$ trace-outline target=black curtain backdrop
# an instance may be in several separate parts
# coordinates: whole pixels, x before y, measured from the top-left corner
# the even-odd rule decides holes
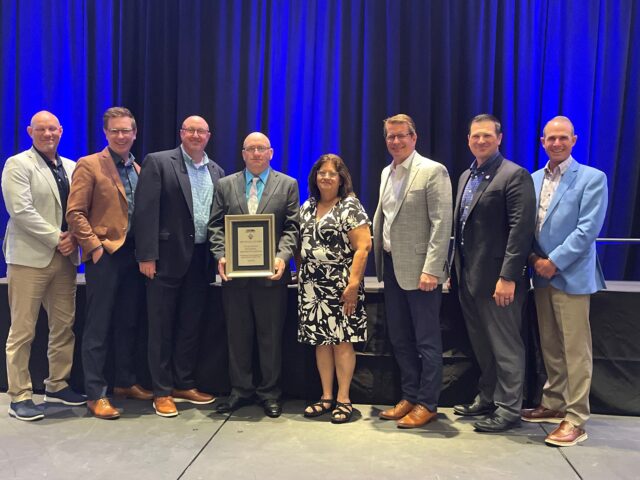
[[[419,152],[447,165],[455,188],[459,174],[473,161],[466,144],[467,122],[477,113],[492,112],[502,120],[505,133],[501,152],[533,172],[547,161],[538,141],[545,121],[560,113],[573,119],[579,139],[573,154],[577,160],[604,170],[609,178],[609,210],[601,237],[640,237],[640,77],[640,2],[632,0],[315,0],[55,0],[2,0],[0,9],[0,121],[0,158],[5,158],[31,145],[25,130],[33,113],[45,108],[59,116],[64,128],[59,153],[74,159],[104,147],[101,114],[111,105],[125,105],[135,113],[140,131],[133,152],[140,161],[148,152],[175,147],[181,120],[197,113],[207,119],[214,133],[207,152],[230,173],[243,167],[240,150],[245,135],[257,129],[269,135],[275,150],[273,166],[299,179],[302,199],[306,198],[308,171],[318,155],[331,151],[342,156],[351,170],[356,191],[372,217],[377,202],[380,170],[390,161],[382,135],[382,119],[398,112],[408,113],[417,123]],[[598,247],[607,278],[640,280],[640,254],[637,247],[610,245]],[[3,208],[2,229],[7,217]]]

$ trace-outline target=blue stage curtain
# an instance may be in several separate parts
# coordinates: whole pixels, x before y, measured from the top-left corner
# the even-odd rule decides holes
[[[300,180],[302,200],[306,197],[308,169],[322,152],[340,153],[351,170],[356,191],[371,216],[376,208],[380,172],[389,160],[382,136],[382,119],[398,112],[410,113],[418,125],[418,151],[447,165],[454,182],[472,160],[466,144],[467,122],[477,113],[492,112],[502,120],[504,129],[502,153],[533,172],[547,161],[538,141],[545,121],[560,113],[573,119],[579,139],[573,154],[577,160],[604,170],[609,178],[610,206],[602,236],[640,237],[640,48],[640,3],[633,0],[351,0],[91,0],[60,0],[53,2],[30,0],[1,1],[0,156],[3,160],[30,144],[25,129],[32,114],[46,108],[59,115],[65,130],[59,151],[73,159],[105,146],[100,116],[109,105],[121,104],[132,108],[140,129],[133,153],[140,159],[147,153],[176,146],[181,119],[196,112],[208,120],[214,133],[207,151],[230,173],[243,167],[240,150],[245,135],[257,129],[269,135],[275,151],[273,166]],[[605,246],[599,249],[608,279],[640,279],[640,247]]]

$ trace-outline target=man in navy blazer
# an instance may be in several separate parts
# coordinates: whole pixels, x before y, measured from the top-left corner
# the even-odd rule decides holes
[[[533,278],[542,352],[548,379],[544,386],[541,404],[536,408],[521,411],[522,419],[531,422],[548,422],[561,424],[544,439],[547,444],[558,446],[571,446],[588,439],[584,427],[590,413],[589,398],[592,370],[592,346],[589,319],[590,295],[605,287],[604,277],[597,258],[595,242],[604,222],[608,199],[606,175],[599,170],[579,163],[570,155],[577,140],[571,120],[559,115],[545,125],[541,142],[549,158],[548,165],[532,174],[538,203],[535,242],[529,260],[534,272]]]
[[[503,157],[499,151],[502,135],[500,122],[493,115],[484,114],[474,117],[469,126],[468,144],[475,158],[469,170],[463,172],[459,180],[454,219],[455,241],[455,273],[452,280],[458,290],[461,305],[470,340],[481,371],[481,376],[478,383],[479,394],[472,404],[453,406],[457,415],[473,416],[490,415],[474,424],[476,430],[486,432],[499,432],[519,426],[525,363],[525,351],[521,335],[522,311],[529,288],[527,269],[527,257],[531,248],[535,224],[535,196],[532,180],[528,171]]]
[[[160,416],[172,417],[178,414],[174,401],[184,401],[196,404],[206,404],[215,401],[213,396],[197,390],[194,376],[202,322],[206,309],[210,281],[213,275],[213,260],[209,251],[207,227],[214,195],[219,179],[224,176],[224,171],[206,155],[205,148],[211,136],[207,122],[199,116],[191,116],[184,120],[180,131],[181,145],[176,149],[148,154],[144,160],[135,196],[134,226],[136,241],[136,255],[141,273],[147,277],[147,305],[149,329],[148,357],[153,387],[155,412]]]

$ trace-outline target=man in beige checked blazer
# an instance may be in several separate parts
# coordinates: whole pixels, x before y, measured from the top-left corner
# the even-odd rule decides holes
[[[380,418],[397,421],[398,428],[413,428],[421,426],[436,418],[437,404],[442,382],[442,348],[439,315],[442,296],[442,284],[448,277],[447,259],[452,222],[452,189],[449,175],[444,165],[424,157],[415,151],[417,136],[413,120],[408,115],[400,114],[384,120],[384,133],[388,150],[394,160],[382,171],[379,202],[374,217],[374,251],[378,280],[384,280],[385,307],[388,332],[400,370],[402,397],[398,405],[380,413]]]

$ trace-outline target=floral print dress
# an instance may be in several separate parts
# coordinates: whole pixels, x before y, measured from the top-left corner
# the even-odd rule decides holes
[[[348,283],[354,254],[347,232],[359,226],[372,224],[357,197],[347,197],[338,201],[336,205],[320,219],[316,219],[316,201],[312,197],[301,206],[301,264],[298,276],[298,313],[299,317],[298,332],[298,342],[314,345],[331,345],[343,342],[361,342],[366,340],[367,320],[364,302],[364,283],[360,284],[356,309],[351,316],[344,315],[340,298]]]

